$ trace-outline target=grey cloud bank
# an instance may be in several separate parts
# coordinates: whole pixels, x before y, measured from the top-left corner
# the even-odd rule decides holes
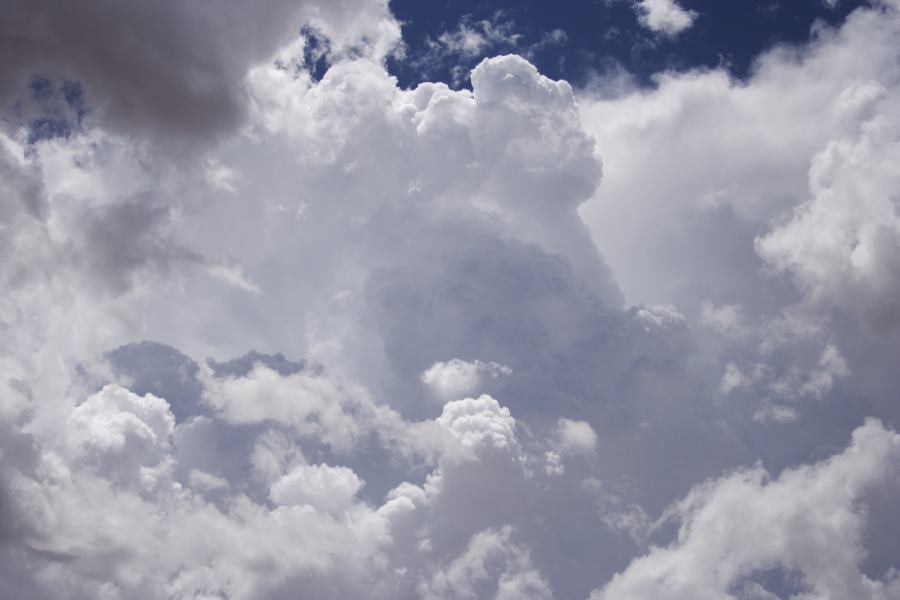
[[[0,332],[0,596],[14,598],[737,598],[900,598],[900,525],[894,509],[900,499],[898,283],[900,235],[898,165],[900,6],[877,2],[800,48],[776,48],[760,57],[752,78],[739,84],[720,71],[661,74],[655,90],[622,89],[614,96],[550,80],[517,55],[486,58],[471,72],[472,91],[427,82],[403,91],[384,69],[383,58],[400,51],[400,29],[385,2],[224,4],[211,20],[185,4],[89,3],[78,9],[55,3],[3,3],[0,142]],[[31,92],[33,77],[81,82],[85,119],[67,135],[34,136],[28,125],[43,108]],[[318,82],[305,70],[303,25],[315,26],[331,43],[331,67]],[[695,17],[673,2],[642,2],[646,25],[674,35]]]

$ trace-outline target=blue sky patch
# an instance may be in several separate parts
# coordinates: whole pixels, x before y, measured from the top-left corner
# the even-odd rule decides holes
[[[641,26],[634,4],[628,0],[573,0],[565,2],[494,0],[468,0],[440,3],[411,0],[392,0],[390,7],[401,23],[406,56],[389,60],[389,69],[405,88],[423,81],[442,81],[454,86],[469,85],[460,72],[467,73],[481,58],[499,53],[518,53],[533,62],[541,72],[555,79],[565,79],[577,86],[586,85],[594,76],[624,69],[644,85],[651,83],[653,74],[666,70],[725,67],[735,76],[742,79],[749,74],[755,57],[767,48],[780,43],[798,44],[809,40],[814,23],[840,24],[852,10],[868,3],[863,0],[844,0],[832,7],[820,0],[798,0],[794,2],[760,2],[753,0],[685,0],[680,6],[697,14],[694,25],[676,36],[662,35]],[[461,44],[468,33],[470,45]]]

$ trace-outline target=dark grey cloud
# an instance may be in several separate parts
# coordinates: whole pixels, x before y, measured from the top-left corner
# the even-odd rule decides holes
[[[243,80],[249,68],[270,57],[280,46],[299,36],[301,26],[312,20],[327,27],[350,13],[371,17],[375,24],[361,27],[361,31],[379,27],[378,18],[388,18],[379,2],[340,2],[333,5],[277,0],[253,7],[231,0],[210,5],[173,2],[151,3],[96,0],[76,5],[63,1],[49,0],[37,2],[11,0],[0,6],[0,53],[3,57],[0,67],[0,100],[9,108],[17,101],[28,100],[29,85],[35,77],[68,80],[83,86],[92,118],[120,130],[150,137],[215,137],[232,132],[246,115],[248,98]]]

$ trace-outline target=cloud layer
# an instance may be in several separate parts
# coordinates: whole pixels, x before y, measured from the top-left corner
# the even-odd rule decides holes
[[[263,11],[225,3],[212,18],[192,6],[89,3],[77,10],[53,3],[4,5],[0,140],[0,332],[0,596],[35,598],[290,598],[491,598],[900,598],[896,506],[900,491],[897,389],[899,253],[897,127],[900,14],[894,1],[858,10],[838,29],[820,29],[809,45],[767,51],[744,83],[721,71],[661,73],[653,90],[601,81],[584,91],[547,78],[519,55],[487,57],[470,73],[471,91],[428,82],[402,90],[382,64],[389,53],[402,57],[399,26],[384,1],[273,3]],[[696,16],[669,2],[640,4],[645,26],[671,36],[686,29]],[[514,36],[491,25],[467,23],[440,43],[467,53],[479,36]],[[330,66],[320,79],[309,70],[317,55]]]

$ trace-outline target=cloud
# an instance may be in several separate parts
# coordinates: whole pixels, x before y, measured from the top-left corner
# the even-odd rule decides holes
[[[813,199],[796,208],[790,221],[775,227],[757,240],[757,250],[762,258],[777,270],[791,275],[796,283],[813,300],[834,304],[860,319],[874,331],[896,328],[900,323],[900,316],[889,299],[895,296],[900,284],[900,263],[896,262],[897,250],[900,245],[900,223],[896,199],[899,183],[895,166],[900,145],[896,138],[894,121],[876,108],[887,92],[874,82],[862,85],[855,83],[844,89],[833,105],[839,113],[859,114],[858,132],[832,140],[812,161],[810,168],[810,187]]]
[[[200,368],[200,381],[204,384],[203,399],[223,421],[237,425],[248,425],[274,423],[288,428],[299,438],[321,444],[337,454],[345,454],[362,444],[372,435],[378,435],[384,444],[403,452],[427,457],[441,451],[445,443],[435,428],[419,427],[406,421],[390,407],[374,403],[366,391],[358,385],[343,382],[322,372],[301,370],[284,375],[260,362],[255,362],[245,374],[217,376],[211,367]]]
[[[869,578],[860,567],[864,559],[865,513],[860,504],[870,489],[895,479],[900,460],[900,436],[874,420],[855,430],[849,448],[827,460],[784,471],[774,480],[759,466],[737,472],[695,487],[685,498],[671,507],[667,515],[681,523],[674,543],[655,549],[635,560],[603,588],[592,593],[591,599],[745,597],[752,592],[759,597],[781,597],[788,593],[831,597],[888,598],[900,591],[900,581],[889,571],[882,580]],[[780,569],[789,574],[787,582],[765,590],[767,581],[756,577]]]
[[[365,48],[376,57],[384,57],[399,40],[399,27],[383,1],[347,1],[331,3],[271,1],[264,10],[251,11],[238,2],[227,2],[218,7],[214,18],[191,7],[97,0],[76,7],[50,2],[5,2],[1,18],[5,24],[0,42],[5,59],[0,65],[4,83],[0,98],[5,103],[15,102],[24,92],[33,72],[48,77],[61,77],[83,84],[91,116],[118,129],[150,136],[156,133],[174,137],[213,136],[236,127],[246,113],[247,96],[243,81],[247,71],[296,36],[301,25],[313,24],[327,35],[336,54],[346,54],[353,48]]]
[[[882,351],[852,353],[881,336],[891,348],[896,344],[891,306],[886,300],[892,285],[890,248],[892,207],[883,194],[893,186],[888,163],[896,114],[887,104],[897,91],[892,74],[896,56],[888,49],[897,32],[897,7],[887,2],[875,10],[857,10],[838,28],[823,28],[800,52],[777,46],[758,57],[748,80],[737,83],[722,69],[660,73],[656,89],[623,91],[614,98],[601,98],[588,89],[578,94],[585,127],[595,134],[604,165],[604,180],[594,199],[580,208],[629,303],[672,304],[685,317],[703,361],[717,368],[696,370],[713,387],[732,391],[735,411],[753,405],[751,416],[780,415],[776,421],[794,420],[813,407],[800,398],[840,403],[840,398],[872,398],[869,393],[892,377],[857,376],[856,367],[875,359]],[[844,358],[847,368],[823,369],[818,361],[831,348]],[[843,324],[848,317],[861,324],[863,330]],[[871,410],[858,405],[859,419]],[[873,189],[864,192],[862,180],[872,183]],[[879,415],[892,420],[893,409]]]
[[[500,15],[496,15],[494,19],[484,19],[473,23],[470,17],[463,18],[455,30],[442,33],[433,44],[441,46],[443,52],[461,55],[465,57],[481,57],[487,48],[493,46],[516,46],[521,35],[512,33],[512,23],[508,21],[499,21]]]
[[[484,362],[479,360],[468,362],[456,359],[444,362],[437,362],[423,372],[421,378],[423,382],[435,391],[438,396],[447,399],[458,398],[462,395],[476,391],[481,383],[483,377],[496,378],[512,374],[512,370],[507,366],[494,362]]]
[[[702,324],[724,335],[739,336],[746,334],[748,325],[747,318],[740,305],[726,305],[716,306],[706,299],[701,305],[701,309],[700,320]]]
[[[313,465],[300,464],[271,484],[270,496],[278,505],[308,505],[323,511],[339,510],[350,503],[364,483],[352,470],[346,467],[336,467],[323,464]]]
[[[468,598],[492,598],[499,600],[518,598],[533,600],[548,600],[553,597],[550,587],[537,570],[533,568],[528,550],[512,542],[513,530],[509,526],[498,530],[489,529],[474,535],[465,551],[448,564],[437,569],[429,582],[420,585],[419,592],[424,600],[444,600]]]
[[[153,483],[152,469],[158,466],[168,452],[174,427],[174,419],[165,400],[149,394],[142,397],[116,385],[108,385],[76,407],[70,416],[72,453],[91,468],[102,472],[107,479],[128,483]]]
[[[589,455],[595,452],[598,440],[597,436],[589,422],[560,418],[557,424],[556,438],[552,443],[552,448],[545,453],[545,463],[544,470],[548,475],[556,476],[562,475],[565,471],[564,460],[577,455]]]
[[[350,2],[280,7],[256,16],[229,4],[209,20],[176,8],[117,7],[134,52],[92,60],[87,50],[120,44],[117,32],[100,28],[95,41],[81,38],[101,17],[97,4],[84,9],[65,46],[50,10],[51,93],[26,109],[77,122],[80,104],[67,101],[65,78],[78,72],[89,111],[69,133],[9,122],[0,133],[0,286],[0,590],[35,597],[279,599],[293,596],[408,599],[426,597],[600,597],[817,593],[891,597],[896,559],[896,434],[873,420],[858,428],[849,449],[825,460],[869,414],[896,423],[896,339],[890,329],[888,256],[854,280],[859,293],[813,267],[819,251],[842,257],[845,247],[807,243],[809,214],[840,212],[838,230],[869,230],[880,213],[861,200],[865,179],[890,190],[890,127],[896,10],[864,9],[800,49],[774,48],[740,84],[720,71],[661,74],[656,88],[603,98],[546,77],[520,56],[491,57],[472,70],[472,91],[427,82],[402,90],[381,62],[399,33],[385,3]],[[308,72],[307,44],[316,35],[331,65],[321,78]],[[206,140],[183,153],[156,135]],[[173,86],[165,102],[144,87],[162,82]],[[29,53],[20,64],[25,81],[35,65]],[[656,574],[684,574],[658,589]]]
[[[444,407],[441,415],[436,422],[446,428],[466,447],[473,448],[487,447],[508,450],[514,449],[517,445],[515,433],[515,421],[510,415],[509,408],[501,407],[497,401],[488,395],[483,395],[477,398],[468,398],[448,402]]]
[[[580,421],[561,418],[558,423],[558,430],[560,449],[566,453],[582,453],[593,452],[597,445],[597,435],[589,423],[584,421]]]
[[[690,28],[697,17],[696,12],[682,8],[675,0],[634,0],[634,8],[638,15],[639,21],[643,26],[650,30],[670,37],[674,37]]]
[[[518,52],[525,55],[543,46],[562,43],[565,37],[564,33],[558,30],[548,33],[538,42],[526,47],[519,48],[523,35],[516,32],[516,24],[508,11],[498,10],[486,18],[477,20],[470,14],[463,15],[455,27],[442,32],[436,38],[426,37],[423,47],[405,55],[404,59],[409,67],[420,71],[424,74],[445,70],[450,74],[453,88],[458,88],[468,80],[471,68],[484,58],[507,52]]]

